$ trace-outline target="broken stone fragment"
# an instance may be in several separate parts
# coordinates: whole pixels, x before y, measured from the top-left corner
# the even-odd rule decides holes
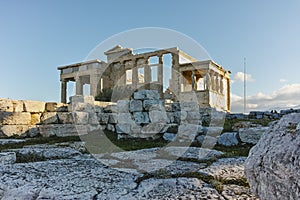
[[[0,112],[0,125],[30,125],[31,123],[31,114],[28,112],[16,112],[10,113],[4,112]]]
[[[0,135],[2,135],[6,137],[17,136],[22,136],[20,137],[26,136],[29,129],[29,125],[3,125],[1,126],[0,127]]]
[[[177,136],[179,140],[184,140],[190,142],[192,142],[195,138],[197,133],[198,127],[198,125],[190,124],[181,124],[178,129],[178,133],[176,134],[179,136]]]
[[[68,112],[57,112],[57,118],[58,116],[59,123],[66,124],[70,124],[74,123],[74,118],[72,113]],[[54,119],[52,120],[55,120],[55,116]]]
[[[164,101],[162,100],[144,100],[143,102],[143,106],[146,111],[153,110],[165,110],[164,105]]]
[[[156,134],[159,134],[162,129],[163,129],[165,124],[163,123],[151,123],[147,125],[142,127],[141,130],[141,138],[149,138],[153,137],[152,138],[156,136]]]
[[[135,123],[134,122],[132,118],[132,115],[129,113],[119,113],[118,116],[118,123],[121,124],[126,123],[131,124]]]
[[[146,124],[150,122],[149,119],[148,113],[146,112],[134,112],[133,115],[134,120],[136,124]]]
[[[74,123],[77,124],[88,124],[89,114],[90,113],[84,112],[74,112],[73,115],[74,119]]]
[[[0,99],[0,112],[13,112],[13,104],[12,100],[6,99]]]
[[[33,125],[39,124],[40,123],[41,113],[32,113],[31,116],[31,120],[30,124]]]
[[[239,137],[243,143],[254,144],[256,144],[260,139],[263,134],[268,131],[269,127],[254,127],[252,128],[241,128],[238,133]]]
[[[93,96],[79,95],[74,95],[76,96],[71,96],[70,99],[71,104],[80,102],[83,103],[83,102],[86,103],[94,105],[94,101],[95,101]]]
[[[162,111],[154,110],[150,111],[149,112],[149,117],[151,122],[154,123],[160,122],[161,123],[167,123],[168,119],[166,112]]]
[[[143,111],[143,105],[141,100],[131,100],[130,103],[130,112],[139,112]]]
[[[67,112],[67,104],[60,103],[56,102],[47,102],[45,105],[45,111],[48,112]]]
[[[84,135],[88,133],[88,127],[87,125],[83,125],[65,124],[48,124],[46,125],[39,125],[39,130],[40,134],[44,137],[48,137],[55,136],[60,137],[73,136]]]
[[[33,101],[29,100],[25,100],[23,101],[24,103],[24,110],[25,112],[36,113],[41,113],[45,111],[45,102]]]
[[[105,107],[104,110],[105,113],[118,113],[118,110],[117,105],[109,105]]]
[[[41,117],[41,124],[54,124],[58,123],[58,119],[57,114],[56,112],[45,112],[47,113],[43,113]]]
[[[235,146],[239,144],[238,135],[238,133],[236,132],[226,132],[222,134],[218,137],[218,144],[225,146]]]
[[[129,106],[130,100],[119,100],[118,99],[117,104],[118,113],[128,113],[129,111]]]
[[[133,124],[126,124],[124,123],[120,124],[120,123],[116,125],[116,131],[118,134],[122,133],[129,134],[131,131],[131,125]]]
[[[98,113],[97,116],[100,124],[102,125],[106,125],[108,123],[109,117],[109,113]]]
[[[193,111],[195,112],[199,111],[199,106],[197,102],[181,102],[180,105],[180,109],[186,111]]]
[[[93,125],[99,125],[98,116],[97,118],[97,113],[91,112],[92,113],[88,113],[89,119],[88,120],[88,124]]]
[[[24,104],[22,100],[12,100],[13,106],[13,112],[24,112]]]
[[[31,125],[30,127],[29,125],[28,136],[31,137],[36,137],[40,135],[39,129],[39,125]]]
[[[78,103],[73,103],[68,105],[68,111],[71,112],[81,111],[86,112],[94,112],[94,108],[92,104],[84,102],[76,102]]]
[[[176,136],[176,134],[172,133],[170,133],[166,132],[165,134],[164,132],[163,139],[167,141],[171,141],[171,142],[175,140]]]
[[[157,90],[141,90],[143,91],[135,92],[133,96],[135,100],[136,99],[150,99],[157,100],[161,97],[160,96]]]

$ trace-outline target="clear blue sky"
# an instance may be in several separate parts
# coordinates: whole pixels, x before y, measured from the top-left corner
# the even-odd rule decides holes
[[[232,80],[238,72],[243,72],[243,58],[247,57],[247,72],[255,80],[247,84],[249,100],[263,98],[266,103],[283,96],[285,91],[290,91],[288,99],[299,97],[300,51],[300,0],[283,1],[260,0],[249,0],[245,1],[231,0],[221,1],[217,0],[173,1],[166,0],[162,1],[112,1],[56,0],[32,1],[0,0],[0,64],[1,70],[0,87],[0,98],[25,99],[48,101],[59,101],[60,89],[58,66],[84,60],[88,54],[97,44],[111,36],[120,32],[135,28],[148,27],[159,27],[172,29],[186,34],[202,45],[209,53],[214,60],[232,72]],[[232,86],[232,92],[238,103],[243,93],[242,84],[237,77]],[[297,101],[290,104],[295,105],[300,105]],[[273,103],[270,107],[278,106]]]

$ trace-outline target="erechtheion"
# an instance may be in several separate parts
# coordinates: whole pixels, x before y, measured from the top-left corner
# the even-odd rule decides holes
[[[164,99],[173,99],[174,102],[182,96],[186,97],[192,94],[196,96],[200,107],[210,107],[226,111],[230,111],[230,72],[225,70],[223,67],[211,60],[199,61],[180,50],[177,47],[152,51],[151,52],[133,53],[133,49],[128,48],[124,48],[119,45],[103,53],[107,56],[107,62],[96,59],[59,67],[61,84],[61,101],[66,104],[67,92],[67,85],[68,81],[75,81],[76,85],[76,95],[83,95],[83,84],[90,84],[90,95],[95,97],[102,91],[109,88],[120,87],[124,87],[134,89],[151,89],[157,90]],[[164,58],[168,56],[169,60]]]

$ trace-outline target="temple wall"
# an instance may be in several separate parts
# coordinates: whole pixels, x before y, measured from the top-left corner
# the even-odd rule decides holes
[[[106,130],[116,132],[119,138],[156,138],[161,137],[166,134],[180,135],[181,139],[184,140],[194,137],[203,132],[202,122],[203,118],[207,118],[208,114],[212,110],[201,109],[197,103],[188,101],[184,102],[166,103],[161,98],[159,93],[155,90],[144,90],[134,93],[133,98],[126,100],[120,100],[116,103],[108,102],[96,102],[92,96],[74,96],[70,98],[71,103],[67,104],[52,102],[26,101],[20,100],[0,99],[0,138],[15,137],[44,137],[59,136],[57,137],[84,135],[93,131]]]

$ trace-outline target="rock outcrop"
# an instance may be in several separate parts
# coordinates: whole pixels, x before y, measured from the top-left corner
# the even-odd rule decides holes
[[[268,127],[253,127],[249,128],[243,128],[239,129],[239,137],[241,141],[241,142],[249,144],[257,144],[257,143],[260,139],[263,134],[264,133],[270,128]]]
[[[238,133],[234,132],[226,132],[222,134],[218,137],[218,144],[225,146],[235,146],[239,144]]]
[[[45,145],[34,145],[25,147],[21,149],[9,150],[17,153],[17,163],[14,163],[15,159],[15,153],[2,153],[3,158],[3,162],[0,162],[0,199],[100,199],[193,199],[246,199],[253,200],[257,199],[250,191],[248,187],[238,184],[235,179],[239,179],[244,178],[243,171],[243,166],[244,158],[221,159],[210,166],[208,161],[212,158],[217,159],[223,153],[213,150],[203,149],[194,147],[186,149],[180,147],[154,148],[131,151],[101,154],[81,154],[75,150],[68,148],[74,145],[69,144],[68,147],[60,147],[68,144]],[[26,157],[26,155],[32,155],[43,158],[39,161],[31,161],[21,162],[20,157]],[[214,183],[224,179],[231,181],[219,187]],[[201,178],[199,175],[204,173],[209,175],[212,180],[208,178]],[[180,157],[181,160],[173,159]],[[5,157],[11,155],[11,158]]]
[[[254,193],[264,200],[274,199],[287,200],[296,200],[300,199],[300,181],[299,183],[300,175],[299,173],[300,169],[300,130],[299,126],[300,120],[300,113],[294,113],[285,116],[277,123],[273,124],[271,128],[265,133],[256,145],[251,150],[249,156],[246,161],[245,168],[245,173],[248,180]]]

